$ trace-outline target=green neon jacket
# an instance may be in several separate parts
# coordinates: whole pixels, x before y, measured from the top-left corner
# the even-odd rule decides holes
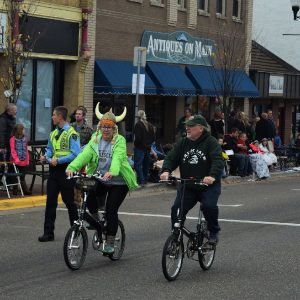
[[[124,137],[120,135],[118,135],[112,147],[112,158],[111,165],[109,171],[114,176],[121,175],[125,181],[130,191],[138,187],[135,174],[128,162],[126,146],[126,141]],[[97,170],[99,158],[99,142],[102,136],[100,132],[94,133],[89,143],[85,147],[81,153],[68,165],[67,170],[78,171],[85,166],[87,166],[86,170],[87,174],[94,174]]]

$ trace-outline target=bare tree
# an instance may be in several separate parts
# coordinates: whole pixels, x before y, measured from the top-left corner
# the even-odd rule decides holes
[[[6,18],[7,29],[4,44],[1,50],[3,51],[5,59],[4,62],[4,68],[1,69],[0,77],[0,81],[3,86],[5,91],[5,95],[10,103],[17,103],[20,94],[20,90],[26,70],[26,66],[35,45],[41,33],[37,32],[30,34],[21,34],[25,31],[25,27],[28,20],[28,15],[34,13],[38,2],[33,0],[28,2],[28,0],[24,6],[23,0],[3,0],[4,14],[3,14]]]
[[[234,98],[239,97],[239,88],[244,76],[245,67],[250,61],[251,50],[246,53],[246,44],[247,42],[244,29],[245,28],[238,23],[234,23],[229,26],[226,22],[220,20],[217,27],[215,55],[212,58],[212,68],[210,68],[210,75],[219,101],[220,109],[224,112],[225,120],[228,120],[229,115],[234,103]],[[229,125],[227,121],[225,125]]]

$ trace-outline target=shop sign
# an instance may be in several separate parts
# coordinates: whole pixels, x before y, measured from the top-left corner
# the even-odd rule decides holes
[[[0,13],[0,52],[4,52],[3,51],[6,47],[6,40],[5,36],[7,28],[6,14],[2,13]]]
[[[144,31],[141,42],[141,46],[147,48],[147,61],[149,61],[182,64],[200,65],[204,65],[211,66],[215,55],[215,44],[214,40],[193,37],[189,34],[187,32],[179,31],[171,33],[165,33],[148,31]]]
[[[284,78],[284,76],[282,75],[270,75],[269,84],[269,95],[272,96],[283,96]]]

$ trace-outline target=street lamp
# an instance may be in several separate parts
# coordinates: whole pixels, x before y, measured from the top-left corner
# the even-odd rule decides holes
[[[298,10],[299,12],[300,4],[300,0],[291,0],[292,9],[294,16],[294,20],[296,20],[300,18],[298,15],[297,17]]]

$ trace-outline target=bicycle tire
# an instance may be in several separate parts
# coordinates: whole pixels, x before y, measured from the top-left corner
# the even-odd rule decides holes
[[[108,256],[112,261],[116,261],[120,259],[122,257],[125,247],[125,238],[126,238],[124,225],[123,225],[122,221],[118,220],[118,229],[115,237],[114,248],[115,249],[114,253]]]
[[[214,261],[216,250],[216,246],[214,245],[210,245],[208,242],[208,240],[202,232],[201,244],[201,248],[198,249],[198,258],[200,266],[205,271],[210,269]]]
[[[84,227],[80,227],[77,225],[73,225],[68,231],[65,237],[63,250],[65,263],[72,270],[78,270],[83,264],[85,260],[87,252],[88,244],[88,238],[87,233]]]
[[[182,240],[178,241],[178,238],[172,234],[168,237],[166,241],[163,249],[162,260],[162,267],[163,273],[165,277],[168,281],[173,281],[177,278],[180,273],[182,267],[184,255],[184,247],[183,242]]]

